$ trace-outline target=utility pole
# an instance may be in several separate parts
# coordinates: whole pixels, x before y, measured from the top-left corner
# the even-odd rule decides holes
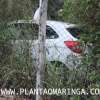
[[[37,65],[36,80],[36,90],[43,89],[44,74],[45,63],[46,57],[45,59],[46,55],[45,45],[46,31],[46,26],[47,14],[47,10],[48,0],[40,0],[39,9],[40,7],[39,14],[39,30],[38,45],[38,55],[37,53],[38,58]],[[43,100],[43,96],[38,92],[38,94],[36,94],[36,100]]]

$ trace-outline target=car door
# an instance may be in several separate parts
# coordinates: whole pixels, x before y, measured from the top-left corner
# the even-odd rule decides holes
[[[54,61],[58,59],[59,54],[58,50],[59,52],[58,47],[57,45],[59,40],[59,35],[57,33],[51,26],[47,26],[46,29],[46,57],[48,61]]]

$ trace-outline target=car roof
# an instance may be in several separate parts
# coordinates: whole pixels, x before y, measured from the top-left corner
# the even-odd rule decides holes
[[[48,20],[47,21],[47,25],[51,24],[52,25],[61,25],[65,27],[66,28],[78,26],[75,24],[73,24],[60,21]],[[10,24],[23,23],[32,23],[36,24],[34,21],[30,20],[15,20],[17,21],[13,21],[8,24]]]
[[[60,26],[60,25],[65,27],[66,28],[73,27],[77,26],[75,24],[67,23],[68,22],[56,21],[49,20],[48,19],[47,24],[57,25]]]

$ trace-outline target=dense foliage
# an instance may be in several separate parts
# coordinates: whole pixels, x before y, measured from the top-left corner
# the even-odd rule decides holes
[[[83,26],[83,28],[84,26],[86,30],[88,30],[87,36],[84,38],[86,38],[89,43],[89,41],[95,43],[99,42],[100,36],[100,1],[98,0],[64,0],[64,4],[62,12],[61,16],[62,15],[64,20],[70,22],[79,24]]]
[[[64,87],[67,88],[86,88],[87,90],[90,88],[100,88],[100,0],[64,0],[64,4],[62,8],[63,1],[61,0],[49,0],[48,18],[53,19],[59,20],[57,19],[63,20],[67,22],[76,23],[80,25],[84,30],[84,34],[81,34],[82,36],[81,40],[88,44],[92,43],[92,47],[93,49],[91,54],[85,54],[83,58],[82,64],[80,68],[69,71],[67,69],[63,68],[64,66],[59,64],[59,63],[52,64],[48,63],[48,66],[46,70],[46,80],[44,83],[47,88],[60,88]],[[15,88],[26,87],[28,88],[35,87],[35,68],[34,63],[31,57],[30,46],[27,42],[24,42],[24,44],[21,49],[21,50],[17,56],[14,50],[10,40],[15,38],[16,37],[13,30],[8,27],[6,23],[9,21],[21,19],[32,19],[33,13],[36,9],[38,6],[38,1],[34,0],[1,0],[0,3],[0,88],[2,87]],[[66,96],[60,97],[64,100],[68,99],[75,100],[99,100],[99,98],[100,97],[88,95],[90,96]]]
[[[39,4],[39,0],[1,0],[0,3],[0,21],[7,21],[11,20],[10,21],[14,20],[23,19],[32,19],[34,13],[37,8],[38,8]],[[58,11],[63,5],[63,0],[49,0],[48,7],[49,8],[48,11],[48,18],[51,19],[55,19],[55,20],[59,19],[58,12]]]
[[[27,19],[32,16],[33,10],[33,6],[34,8],[33,4],[34,4],[33,1],[35,0],[1,0],[0,3],[0,21],[7,21],[11,20],[9,21],[14,20],[21,19],[25,18],[23,19],[27,18]]]
[[[83,42],[84,40],[86,44],[88,44],[92,43],[92,49],[93,49],[91,54],[87,55],[84,55],[83,64],[81,65],[82,69],[83,70],[79,71],[82,75],[82,71],[85,75],[85,78],[82,80],[86,79],[85,80],[85,82],[82,82],[85,83],[86,81],[86,84],[88,88],[93,87],[100,87],[100,77],[99,79],[100,75],[99,73],[100,71],[100,0],[64,0],[64,5],[61,13],[60,15],[64,18],[62,19],[68,22],[75,23],[76,23],[80,25],[81,25],[84,30],[84,34],[81,34],[81,38]],[[83,86],[81,82],[81,85],[82,87],[86,86],[84,84]],[[97,100],[99,98],[93,98]],[[84,76],[83,74],[82,78]],[[85,99],[87,100],[89,98]],[[92,97],[91,99],[93,99]]]
[[[82,38],[85,42],[92,43],[94,47],[93,50],[92,55],[93,53],[94,62],[95,62],[94,67],[96,67],[97,60],[95,61],[96,58],[94,57],[100,56],[100,49],[99,51],[100,45],[100,1],[98,0],[65,0],[64,3],[62,14],[64,20],[69,22],[76,23],[80,25],[81,25],[84,30],[84,34],[82,34]]]

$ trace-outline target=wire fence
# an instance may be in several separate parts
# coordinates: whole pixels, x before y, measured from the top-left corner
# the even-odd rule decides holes
[[[1,50],[1,54],[0,69],[1,72],[0,77],[1,75],[0,82],[1,83],[0,86],[2,88],[7,88],[5,87],[12,88],[16,88],[17,90],[21,87],[26,88],[35,88],[36,71],[37,69],[36,65],[37,57],[38,39],[38,32],[39,26],[31,21],[23,20],[19,20],[21,21],[16,21],[9,24],[8,22],[7,25],[7,26],[4,32],[6,32],[7,31],[9,35],[5,40],[9,41],[8,43],[6,42],[3,43],[0,50]],[[65,87],[69,86],[66,84],[71,84],[72,81],[76,81],[75,75],[83,76],[84,76],[85,73],[81,73],[82,69],[72,69],[77,67],[76,66],[77,64],[80,68],[81,60],[81,58],[76,59],[76,56],[72,54],[69,55],[64,55],[63,52],[65,48],[63,47],[58,47],[57,48],[59,41],[55,42],[58,37],[59,39],[59,37],[53,29],[49,26],[47,26],[46,39],[46,56],[45,65],[46,63],[45,70],[45,81],[43,82],[46,88],[61,88],[67,86]],[[64,63],[63,65],[63,61],[67,63],[67,67]],[[65,56],[66,58],[67,59],[62,58]],[[66,54],[68,54],[67,51]],[[82,79],[81,83],[83,81]],[[59,97],[62,98],[62,97],[63,96]],[[72,76],[74,75],[75,77]],[[76,77],[79,78],[78,76]],[[47,97],[50,98],[52,97]]]

